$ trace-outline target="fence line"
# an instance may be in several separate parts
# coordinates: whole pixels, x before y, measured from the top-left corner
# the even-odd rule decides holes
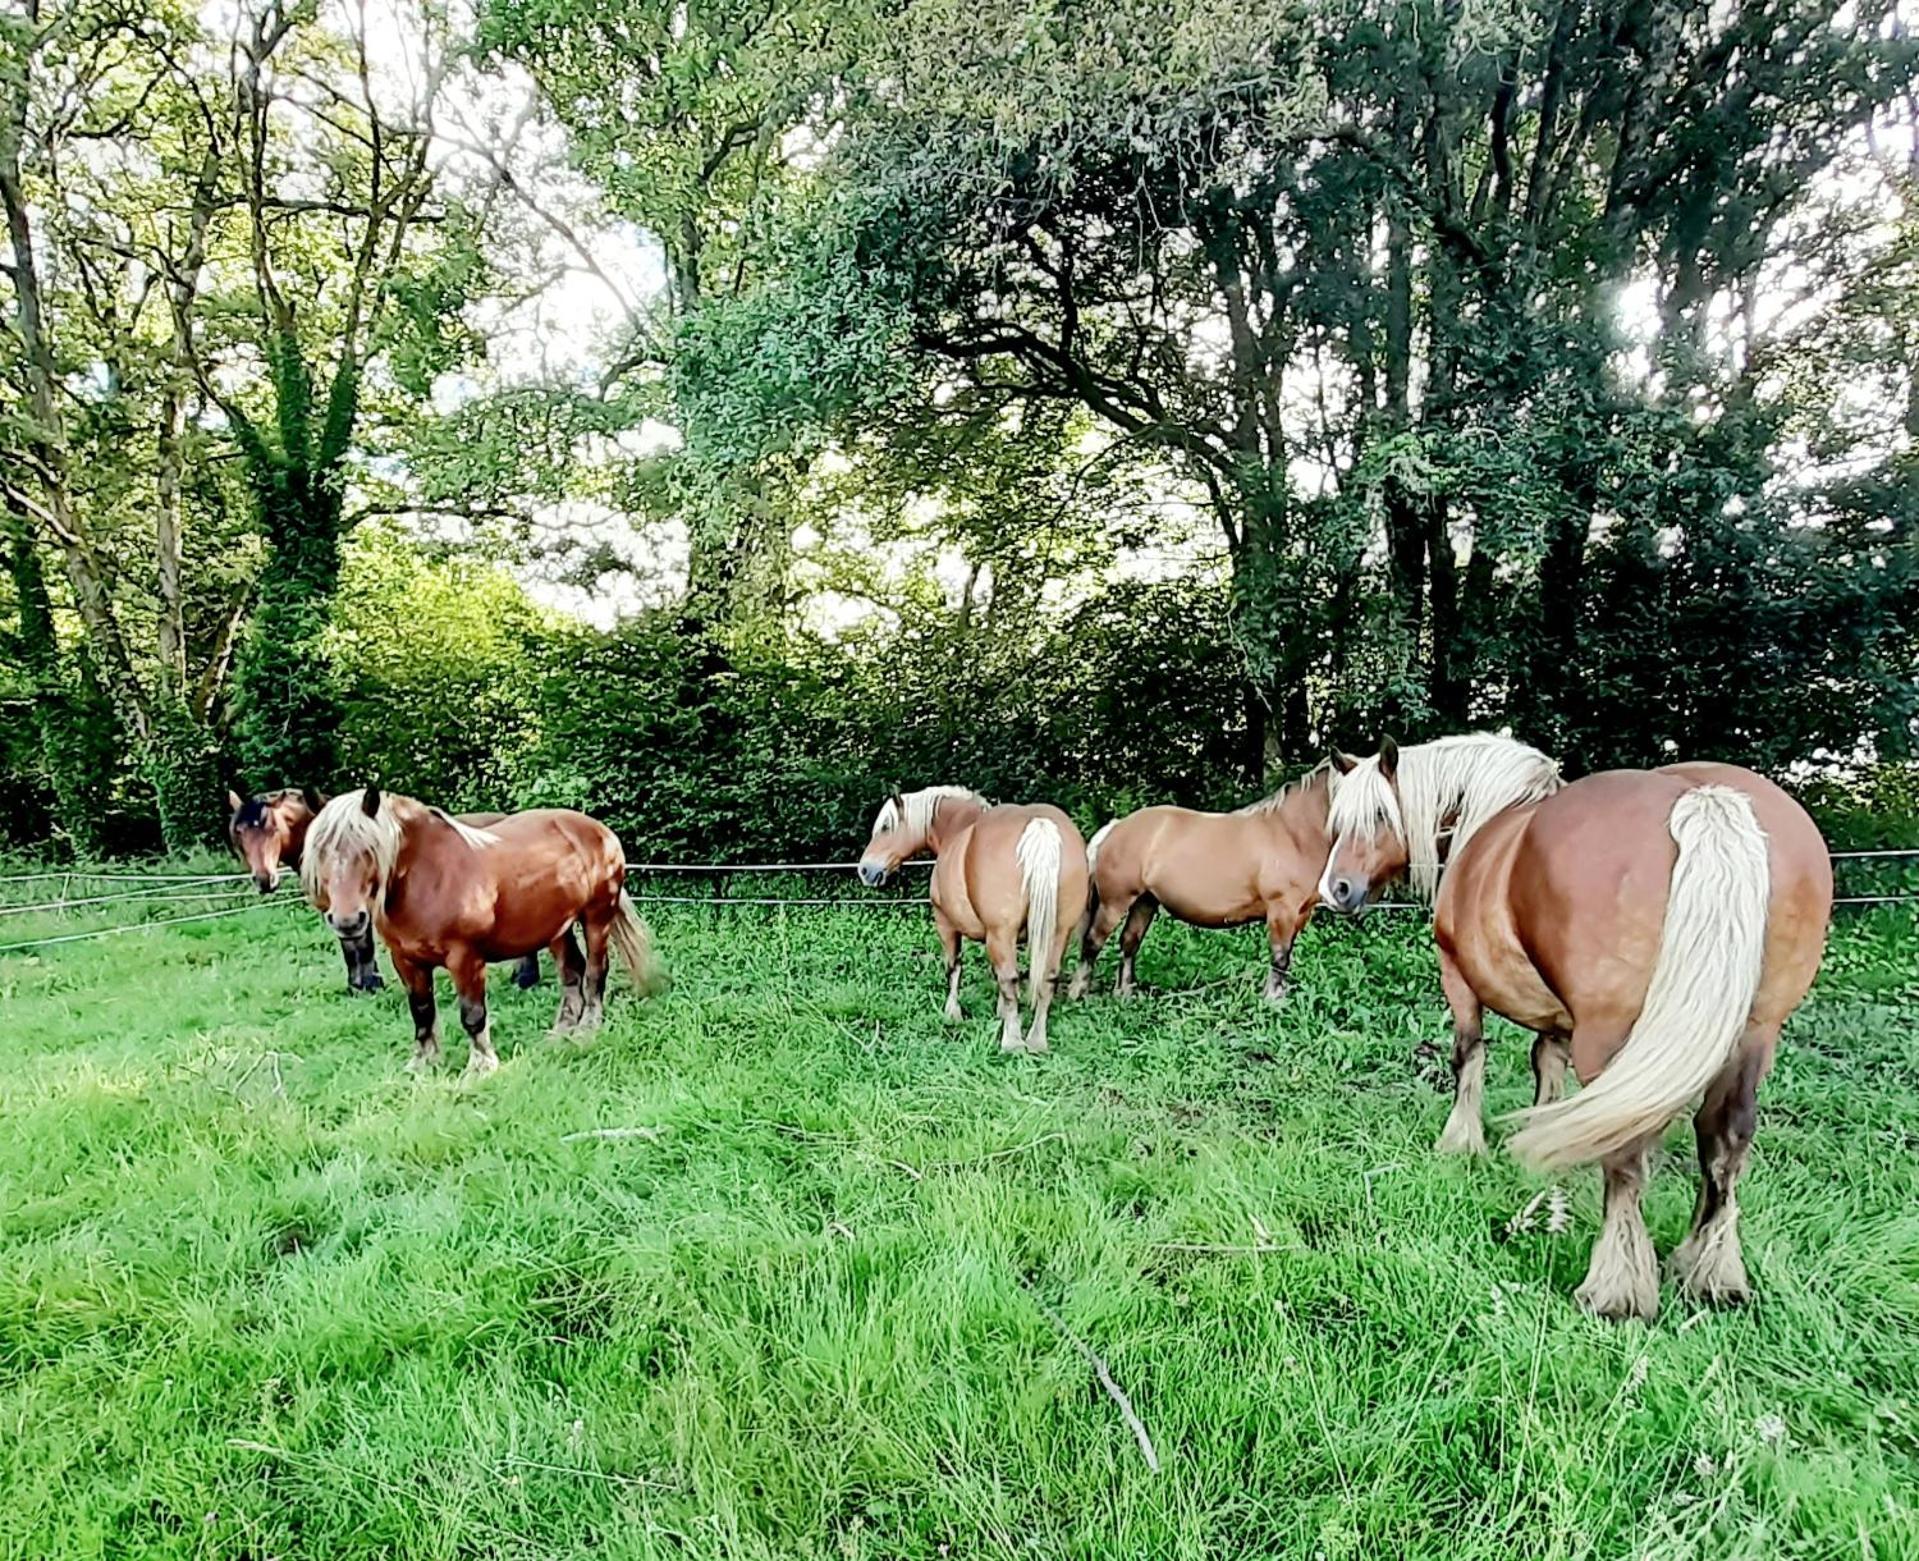
[[[250,903],[184,916],[131,923],[38,939],[0,945],[0,955],[100,938],[119,934],[206,921],[272,908],[270,903]],[[295,901],[280,901],[279,904],[291,904]]]
[[[64,869],[0,875],[0,885],[58,880],[152,885],[154,894],[163,892],[159,885],[188,886],[246,882],[250,873],[210,874],[175,874]],[[709,874],[720,875],[753,873],[852,872],[860,865],[855,861],[837,862],[709,863],[632,863],[625,868],[629,875]],[[1832,861],[1868,859],[1919,858],[1919,847],[1840,851],[1828,853]],[[925,869],[933,865],[928,859],[902,863],[902,868]]]

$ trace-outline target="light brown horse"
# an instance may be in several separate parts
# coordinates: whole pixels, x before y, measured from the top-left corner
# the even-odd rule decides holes
[[[468,1075],[489,1073],[499,1065],[490,1037],[485,991],[487,962],[523,958],[546,945],[561,968],[562,996],[554,1031],[594,1027],[601,1021],[611,946],[642,993],[658,980],[648,932],[624,890],[625,861],[618,839],[605,826],[577,811],[550,809],[507,815],[482,831],[411,799],[369,788],[335,797],[319,812],[308,833],[301,881],[309,899],[343,940],[377,929],[408,992],[416,1032],[415,1069],[437,1062],[439,1052],[432,972],[447,967],[459,996],[461,1019],[471,1041]],[[576,922],[584,936],[584,957],[566,934]]]
[[[227,790],[229,840],[263,895],[276,891],[282,865],[298,871],[308,829],[326,800],[311,787],[284,789],[243,798],[234,789]],[[341,940],[350,992],[376,992],[384,987],[375,956],[371,929],[354,944]],[[531,989],[540,983],[538,956],[533,953],[517,964],[514,980],[521,989]],[[462,822],[482,828],[506,816],[498,813],[455,815]]]
[[[1234,813],[1218,814],[1171,806],[1143,808],[1100,829],[1088,847],[1094,906],[1068,996],[1079,999],[1090,989],[1101,950],[1123,920],[1117,994],[1128,997],[1135,989],[1135,957],[1146,933],[1161,907],[1181,921],[1210,929],[1265,922],[1271,954],[1263,994],[1275,1004],[1283,998],[1295,939],[1310,918],[1317,900],[1317,884],[1331,841],[1326,829],[1328,787],[1326,765],[1270,797]]]
[[[879,810],[857,873],[868,886],[881,885],[905,862],[929,850],[936,858],[930,893],[949,984],[944,1016],[953,1023],[963,1018],[958,999],[962,939],[984,943],[998,984],[1002,1051],[1046,1052],[1047,1019],[1068,941],[1081,927],[1087,903],[1088,881],[1085,846],[1078,829],[1063,811],[1048,804],[994,806],[965,788],[941,786],[889,798]],[[1023,931],[1027,945],[1033,1020],[1023,1038],[1020,1026],[1017,949]]]
[[[1681,1290],[1707,1302],[1738,1303],[1750,1293],[1737,1231],[1736,1188],[1755,1129],[1757,1090],[1770,1067],[1782,1025],[1810,989],[1823,952],[1833,892],[1826,842],[1803,809],[1770,781],[1734,765],[1692,763],[1590,776],[1541,799],[1495,813],[1453,845],[1434,909],[1444,991],[1454,1019],[1456,1096],[1441,1148],[1482,1151],[1483,1008],[1534,1031],[1535,1104],[1508,1147],[1528,1163],[1552,1168],[1599,1160],[1605,1176],[1605,1221],[1577,1298],[1598,1316],[1654,1318],[1659,1304],[1659,1268],[1640,1208],[1649,1159],[1671,1119],[1703,1095],[1694,1123],[1702,1182],[1692,1222],[1670,1265]],[[1408,862],[1436,855],[1430,807],[1407,807],[1410,756],[1386,749],[1337,784],[1332,815],[1338,839],[1327,866],[1327,902],[1350,910]],[[1570,1099],[1559,1099],[1567,1059],[1586,1088]]]

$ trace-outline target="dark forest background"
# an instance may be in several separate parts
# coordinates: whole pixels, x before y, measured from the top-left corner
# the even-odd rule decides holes
[[[0,830],[12,845],[80,856],[189,847],[220,835],[223,788],[378,781],[453,806],[584,805],[653,859],[842,856],[886,790],[948,780],[1100,814],[1155,800],[1238,803],[1339,745],[1503,726],[1585,770],[1707,756],[1747,762],[1807,788],[1851,844],[1910,834],[1919,796],[1919,56],[1894,6],[1622,0],[1306,0],[1254,9],[1217,0],[716,0],[711,5],[488,0],[478,6],[241,3],[224,34],[193,4],[34,0],[0,20],[0,194],[10,239],[0,279]],[[559,353],[545,304],[584,285],[605,304],[583,353]]]

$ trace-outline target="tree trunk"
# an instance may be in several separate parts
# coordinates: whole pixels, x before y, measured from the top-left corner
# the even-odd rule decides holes
[[[33,694],[36,733],[57,827],[78,857],[98,857],[106,846],[102,825],[114,771],[115,725],[110,709],[84,681],[71,677],[58,642],[42,560],[26,517],[11,503],[4,509],[9,547],[9,568],[16,597],[22,666]]]
[[[318,473],[281,461],[253,456],[249,474],[268,547],[255,617],[238,660],[233,704],[235,744],[247,784],[257,788],[292,785],[334,786],[348,780],[361,785],[367,777],[339,777],[337,735],[341,719],[340,696],[323,643],[339,578],[342,504],[335,473]]]

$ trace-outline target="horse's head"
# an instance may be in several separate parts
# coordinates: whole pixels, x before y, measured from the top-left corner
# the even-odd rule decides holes
[[[303,856],[302,883],[308,898],[343,942],[358,943],[367,937],[400,848],[401,828],[377,787],[369,786],[360,792],[344,794],[327,803],[309,829]]]
[[[1341,753],[1333,755],[1328,827],[1333,842],[1317,890],[1320,901],[1336,913],[1351,914],[1363,909],[1371,896],[1406,870],[1409,857],[1398,787],[1398,747],[1389,737],[1376,755],[1361,760]]]
[[[262,894],[274,892],[282,862],[297,862],[307,827],[325,802],[311,788],[242,798],[236,791],[228,789],[229,839]]]
[[[904,796],[896,793],[884,802],[876,815],[868,844],[857,867],[857,873],[862,883],[870,887],[882,887],[901,864],[926,847],[926,829],[923,821],[916,825],[910,818],[911,811]]]

